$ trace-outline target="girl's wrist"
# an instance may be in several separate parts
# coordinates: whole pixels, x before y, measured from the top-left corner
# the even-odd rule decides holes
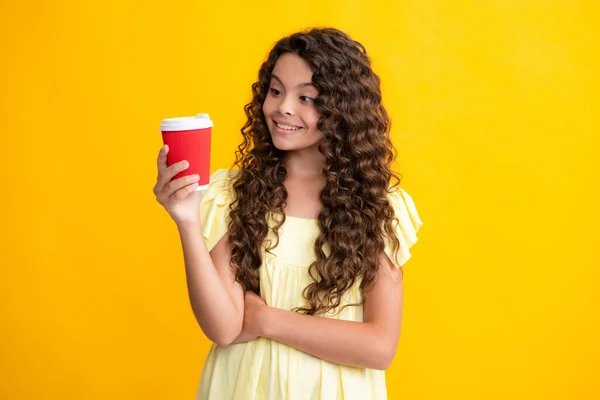
[[[259,335],[261,337],[268,338],[272,338],[276,324],[276,314],[280,310],[274,307],[265,306],[261,313],[259,325],[260,330]]]
[[[177,222],[176,225],[178,229],[181,233],[196,232],[201,232],[202,230],[202,226],[200,220],[196,220],[194,221],[185,221]]]

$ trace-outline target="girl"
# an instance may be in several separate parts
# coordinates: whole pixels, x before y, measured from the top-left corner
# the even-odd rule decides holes
[[[400,267],[410,258],[409,248],[417,241],[416,234],[422,224],[410,196],[396,184],[401,180],[390,170],[395,151],[389,137],[390,122],[382,103],[379,78],[372,70],[364,47],[338,30],[328,28],[296,33],[277,42],[260,69],[258,82],[252,84],[253,101],[244,108],[248,119],[242,130],[244,140],[236,153],[235,169],[215,171],[204,195],[194,191],[199,176],[170,179],[188,166],[186,161],[166,167],[167,146],[158,153],[159,176],[153,193],[176,222],[182,242],[190,301],[197,321],[208,338],[214,342],[204,366],[197,399],[255,399],[386,399],[385,370],[391,365],[398,343],[401,323],[403,290]]]

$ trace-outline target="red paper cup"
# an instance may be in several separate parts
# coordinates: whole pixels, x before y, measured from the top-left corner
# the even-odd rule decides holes
[[[169,150],[167,156],[167,165],[169,166],[180,161],[185,160],[189,161],[189,168],[179,173],[172,178],[175,179],[189,175],[198,174],[200,177],[196,191],[204,190],[208,187],[210,178],[210,164],[211,134],[213,123],[208,114],[199,114],[194,117],[171,118],[163,120],[160,127],[162,133],[163,143],[169,145]]]

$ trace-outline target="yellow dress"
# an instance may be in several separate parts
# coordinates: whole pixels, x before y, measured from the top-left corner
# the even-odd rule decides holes
[[[263,337],[249,342],[222,347],[213,344],[205,362],[197,395],[197,400],[373,400],[386,399],[385,371],[345,366],[323,360],[278,342]],[[308,304],[302,295],[302,289],[310,283],[308,268],[315,256],[313,248],[319,229],[316,220],[287,216],[280,232],[280,241],[272,256],[263,251],[263,264],[259,270],[261,295],[269,306],[288,310]],[[203,225],[203,233],[209,252],[227,231],[229,205],[232,201],[232,190],[225,185],[229,170],[220,169],[211,176],[210,186],[204,193],[200,211]],[[396,230],[401,246],[396,258],[387,242],[385,250],[396,267],[402,266],[410,257],[409,249],[417,240],[416,234],[422,224],[411,197],[401,188],[388,196],[400,222]],[[345,308],[339,313],[325,317],[363,322],[363,307],[351,306]],[[346,295],[342,304],[358,302],[360,298],[360,293],[356,284]]]

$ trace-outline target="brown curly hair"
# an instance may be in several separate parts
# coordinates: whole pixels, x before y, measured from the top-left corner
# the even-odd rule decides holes
[[[261,108],[269,89],[271,75],[278,57],[290,52],[301,57],[309,64],[313,72],[312,81],[320,93],[313,101],[319,113],[317,128],[325,135],[318,148],[327,161],[322,173],[327,182],[319,197],[323,206],[318,218],[320,233],[314,245],[316,259],[308,269],[313,282],[304,289],[303,294],[309,304],[309,308],[298,308],[294,311],[313,315],[326,313],[340,306],[342,295],[359,281],[362,296],[361,305],[379,269],[379,256],[384,250],[384,235],[390,239],[396,252],[400,244],[393,231],[394,212],[386,194],[400,183],[401,175],[393,172],[391,166],[395,158],[395,150],[389,137],[390,121],[382,102],[379,77],[373,72],[364,46],[339,30],[331,28],[312,29],[293,34],[278,41],[259,70],[258,79],[252,86],[253,99],[244,109],[248,120],[241,130],[244,141],[238,146],[234,167],[240,171],[231,179],[235,200],[230,206],[229,240],[232,246],[231,261],[236,270],[236,279],[245,289],[259,293],[259,268],[262,262],[261,250],[268,232],[268,212],[282,216],[273,229],[277,242],[264,247],[268,251],[274,249],[279,241],[278,231],[285,221],[284,207],[287,199],[287,191],[283,184],[287,171],[283,158],[286,152],[274,146]],[[392,177],[397,182],[390,186]],[[331,254],[323,250],[328,246]]]

